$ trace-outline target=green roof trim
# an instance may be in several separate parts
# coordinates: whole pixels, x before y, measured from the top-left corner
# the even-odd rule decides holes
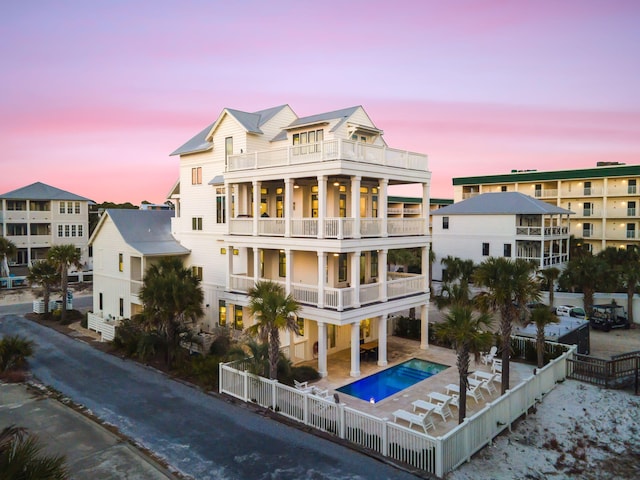
[[[392,196],[388,196],[388,203],[392,202],[403,203],[417,203],[422,204],[422,197],[414,197]],[[449,205],[454,203],[452,199],[430,198],[430,205]]]
[[[522,182],[562,180],[585,179],[591,179],[612,177],[635,176],[640,176],[640,165],[618,165],[614,166],[605,166],[586,169],[580,169],[553,171],[529,171],[515,172],[507,174],[452,178],[453,185],[466,185],[489,184]]]

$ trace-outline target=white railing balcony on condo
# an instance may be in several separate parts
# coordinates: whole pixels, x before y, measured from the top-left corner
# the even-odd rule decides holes
[[[388,218],[386,232],[387,236],[406,236],[427,235],[425,218]],[[341,239],[356,238],[354,229],[355,219],[348,216],[348,218],[325,218],[321,228],[324,238],[335,239]],[[302,237],[317,238],[319,234],[319,218],[295,218],[290,220],[290,237]],[[258,236],[285,236],[287,220],[282,218],[259,218],[258,223]],[[360,238],[371,237],[380,237],[384,235],[383,220],[379,218],[361,218],[360,223]],[[253,218],[235,218],[230,220],[230,235],[253,235]]]
[[[345,160],[381,166],[386,166],[406,169],[419,170],[424,172],[428,170],[427,155],[401,150],[393,149],[383,146],[374,145],[348,140],[336,139],[303,146],[289,146],[277,149],[261,151],[230,156],[228,160],[228,172],[294,165],[337,160]]]
[[[534,226],[530,227],[516,227],[516,236],[533,236],[540,237],[544,233],[545,238],[546,237],[562,235],[568,235],[569,231],[568,226],[557,226],[549,227]]]
[[[355,296],[355,287],[334,288],[336,287],[324,287],[323,308],[339,311],[349,308],[353,308],[367,304],[383,301],[382,294],[382,284],[378,283],[364,284],[360,285],[358,292],[359,301],[356,305]],[[392,274],[390,271],[387,283],[387,299],[391,300],[417,294],[424,293],[426,285],[425,275],[405,274]],[[307,305],[320,308],[319,296],[319,288],[315,285],[296,283],[291,285],[291,293],[296,300],[303,305]],[[230,277],[230,287],[231,291],[246,293],[255,285],[256,279],[245,275],[233,274]],[[270,280],[281,285],[286,286],[285,282]]]

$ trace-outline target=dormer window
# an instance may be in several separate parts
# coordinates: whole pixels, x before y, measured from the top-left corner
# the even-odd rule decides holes
[[[317,129],[293,134],[292,138],[294,147],[299,147],[292,150],[295,155],[319,152],[320,150],[318,143],[323,141],[323,129]]]

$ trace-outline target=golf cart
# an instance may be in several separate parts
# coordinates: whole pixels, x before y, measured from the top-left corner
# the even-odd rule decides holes
[[[622,306],[615,303],[594,305],[593,306],[592,314],[589,318],[590,324],[593,329],[599,329],[607,332],[614,328],[621,328],[630,329],[630,323],[627,314]]]

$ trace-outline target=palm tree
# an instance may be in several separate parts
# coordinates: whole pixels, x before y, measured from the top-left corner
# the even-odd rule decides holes
[[[536,328],[536,339],[537,361],[537,367],[541,369],[544,365],[545,335],[545,328],[547,325],[560,322],[559,321],[558,317],[552,313],[548,307],[543,305],[538,305],[532,310],[531,317],[531,322],[535,324]]]
[[[549,302],[549,307],[553,307],[554,301],[555,282],[559,277],[561,272],[559,268],[553,267],[548,267],[550,268],[543,269],[538,272],[539,276],[547,287],[549,293],[549,297],[548,304]]]
[[[583,302],[585,311],[589,317],[592,314],[594,293],[596,292],[599,286],[615,283],[612,279],[613,271],[602,257],[589,254],[570,260],[559,279],[559,283],[564,289],[572,291],[581,291],[583,294]]]
[[[5,336],[0,341],[0,374],[10,370],[19,369],[25,366],[27,358],[33,354],[33,342],[17,335],[13,336]]]
[[[633,245],[627,247],[623,254],[624,261],[620,272],[623,285],[627,294],[627,307],[628,317],[630,322],[634,322],[633,305],[633,298],[640,282],[640,250],[637,246]]]
[[[204,296],[199,278],[193,276],[191,270],[184,267],[180,259],[176,257],[165,257],[148,268],[143,279],[143,286],[140,291],[140,298],[144,307],[142,317],[147,327],[155,330],[165,343],[165,361],[168,368],[172,368],[180,343],[180,334],[186,332],[186,321],[194,321],[203,315],[202,303]]]
[[[64,480],[69,478],[64,456],[51,456],[41,455],[42,447],[39,442],[37,436],[27,434],[26,429],[11,425],[0,431],[0,479],[26,480],[30,479],[47,480]]]
[[[535,279],[534,275],[536,268],[535,264],[519,258],[514,260],[503,257],[491,257],[479,265],[474,274],[475,284],[487,287],[488,291],[480,293],[477,297],[478,305],[485,311],[489,309],[500,313],[500,330],[502,350],[501,354],[503,364],[501,393],[504,394],[509,387],[509,375],[510,341],[513,324],[520,319],[522,315],[528,315],[526,304],[533,301],[537,301],[539,297],[539,284]]]
[[[0,271],[0,276],[9,276],[10,270],[9,272],[8,259],[9,257],[13,257],[17,253],[17,249],[16,245],[5,237],[0,236],[0,257],[2,260]]]
[[[60,282],[62,293],[62,298],[61,323],[66,324],[66,315],[68,288],[68,271],[71,266],[81,267],[81,252],[72,244],[63,244],[61,245],[56,245],[50,248],[47,254],[47,259],[54,264],[60,275]]]
[[[269,342],[269,376],[272,380],[277,378],[277,370],[280,346],[280,330],[291,331],[299,334],[299,329],[295,316],[301,308],[291,294],[287,295],[281,285],[268,281],[258,281],[248,294],[250,298],[249,309],[254,318],[254,324],[247,329],[249,333],[258,337],[263,342]]]
[[[27,276],[27,280],[32,287],[39,285],[42,289],[44,300],[45,315],[49,313],[49,305],[50,295],[53,288],[58,282],[58,274],[56,266],[49,260],[35,261],[30,268]]]
[[[492,320],[489,314],[483,313],[474,316],[472,305],[453,305],[442,323],[434,324],[435,334],[441,339],[452,343],[457,355],[457,365],[459,373],[459,386],[460,396],[458,404],[459,423],[463,422],[466,416],[466,394],[468,386],[468,378],[471,355],[478,363],[481,351],[485,351],[492,345],[493,335],[487,329],[491,326]]]

